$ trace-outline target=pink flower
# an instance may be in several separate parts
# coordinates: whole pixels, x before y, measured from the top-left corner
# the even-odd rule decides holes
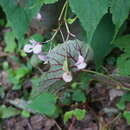
[[[63,80],[66,82],[71,82],[73,78],[72,79],[72,75],[70,71],[66,71],[68,72],[64,72],[62,76]]]
[[[78,60],[75,64],[76,66],[79,70],[84,69],[87,65],[84,61],[84,57],[79,54]]]
[[[27,53],[29,53],[34,52],[32,53],[37,54],[41,53],[42,49],[42,45],[38,42],[34,40],[30,40],[28,41],[32,44],[26,44],[24,47],[24,51]]]

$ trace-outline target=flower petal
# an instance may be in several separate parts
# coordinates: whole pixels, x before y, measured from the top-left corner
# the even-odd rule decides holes
[[[76,65],[79,70],[80,70],[84,69],[87,65],[84,61],[83,63]]]
[[[33,39],[28,41],[34,46],[39,43]]]
[[[33,50],[33,46],[29,44],[27,44],[25,45],[23,50],[27,53],[31,53]]]
[[[34,46],[33,50],[34,54],[38,54],[41,53],[42,49],[42,45],[38,44],[35,46]]]
[[[72,80],[72,76],[71,72],[67,71],[69,72],[64,72],[62,76],[63,80],[66,82],[71,82]]]
[[[38,54],[38,57],[41,61],[48,62],[48,57],[46,55],[42,54]]]
[[[79,64],[83,62],[84,62],[84,57],[80,55],[79,55],[78,59],[77,64]]]
[[[41,20],[42,18],[42,16],[39,12],[36,17],[37,20]]]
[[[79,70],[84,69],[87,65],[84,61],[84,57],[79,54],[78,60],[75,64]]]

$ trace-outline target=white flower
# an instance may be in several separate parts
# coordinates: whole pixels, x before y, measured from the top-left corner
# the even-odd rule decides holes
[[[36,19],[39,20],[43,19],[42,18],[42,15],[39,13],[37,13]]]
[[[34,46],[32,50],[34,54],[39,54],[42,50],[42,45],[38,44]]]
[[[72,75],[70,71],[66,71],[68,72],[64,72],[62,76],[63,80],[66,82],[71,82],[72,80]]]
[[[34,52],[32,53],[37,54],[41,53],[42,49],[42,45],[37,42],[38,41],[32,40],[30,40],[28,41],[32,44],[27,44],[24,46],[24,50],[27,54],[28,53]]]
[[[84,57],[79,54],[78,60],[75,64],[76,66],[79,70],[84,69],[87,65],[84,61]]]

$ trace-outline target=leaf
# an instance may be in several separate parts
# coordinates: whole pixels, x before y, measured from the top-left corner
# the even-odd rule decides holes
[[[4,40],[6,45],[5,52],[10,52],[11,53],[15,52],[15,50],[17,46],[15,41],[15,37],[14,32],[10,31],[12,32],[6,32],[4,36]]]
[[[74,92],[72,96],[72,98],[74,101],[81,102],[85,102],[86,101],[86,97],[84,93],[79,89],[75,90],[74,91]]]
[[[23,110],[21,114],[24,118],[29,118],[31,116],[29,112],[24,110]]]
[[[120,100],[116,105],[118,108],[118,109],[123,110],[125,109],[125,102],[128,101],[130,102],[130,93],[127,93],[123,95]]]
[[[18,80],[19,80],[25,76],[29,73],[29,69],[25,66],[24,65],[22,66],[16,70],[15,74],[16,76],[14,77]]]
[[[76,120],[81,120],[85,117],[86,113],[86,110],[78,109],[74,109],[76,110],[69,111],[64,114],[64,122],[66,122],[74,116],[78,119]]]
[[[114,41],[112,42],[123,51],[125,52],[117,59],[117,66],[119,70],[119,73],[124,76],[126,76],[130,75],[130,68],[129,70],[130,62],[130,50],[129,52],[130,48],[130,35],[124,35],[126,36],[122,36],[118,38]]]
[[[109,2],[109,0],[97,0],[99,1],[95,0],[80,0],[80,2],[79,2],[76,0],[69,0],[70,6],[72,10],[78,17],[83,27],[87,33],[88,43],[90,43],[92,39],[94,33],[102,17],[107,13]]]
[[[51,4],[57,2],[59,0],[38,0],[41,2],[39,3],[46,4]]]
[[[52,116],[56,114],[57,108],[55,104],[56,104],[56,99],[55,95],[54,95],[50,93],[44,93],[34,99],[29,103],[27,107],[35,111],[36,112],[37,112],[41,114],[45,114],[49,116]]]
[[[123,117],[126,119],[128,124],[130,124],[130,111],[124,111],[123,113]]]
[[[32,99],[38,95],[39,95],[39,91],[38,91],[40,87],[41,77],[35,77],[31,79],[32,84],[32,88],[29,99]]]
[[[126,76],[130,75],[130,67],[129,69],[130,65],[130,55],[129,55],[126,53],[122,54],[117,60],[117,66],[119,70],[119,73],[124,76]]]
[[[22,99],[17,99],[13,100],[8,100],[9,103],[21,109],[32,113],[36,113],[36,112],[29,108],[28,107],[29,101],[26,101]]]
[[[1,105],[3,106],[0,106],[0,118],[4,119],[7,118],[18,115],[19,113],[20,115],[20,111],[15,109],[16,108],[10,107],[6,107],[5,105]]]
[[[122,36],[118,38],[114,41],[113,42],[114,44],[128,54],[130,54],[130,50],[129,52],[130,48],[130,35],[124,35],[126,36]]]
[[[113,22],[113,23],[117,26],[115,27],[119,29],[128,16],[130,9],[130,1],[128,0],[112,0],[111,5],[111,10]]]
[[[77,40],[70,40],[62,44],[58,44],[58,46],[57,46],[51,50],[50,51],[48,55],[49,59],[50,67],[49,71],[43,74],[43,78],[42,87],[40,90],[40,92],[44,90],[45,89],[55,89],[59,88],[66,83],[62,80],[62,76],[64,72],[63,69],[63,64],[66,59],[66,52],[67,54],[67,58],[69,71],[72,71],[74,73],[79,72],[79,71],[76,66],[73,65],[78,61],[79,50],[82,54],[84,58],[85,56],[85,60],[87,63],[88,59],[88,53],[90,53],[90,49],[88,45],[87,46],[84,42]]]
[[[67,105],[71,104],[72,103],[71,94],[69,92],[65,92],[63,96],[62,96],[60,100],[62,103],[62,104]]]
[[[18,1],[16,0],[11,1],[9,0],[0,0],[0,5],[1,5],[3,9],[6,14],[8,20],[15,34],[17,39],[21,39],[27,31],[28,29],[29,24],[33,17],[37,14],[40,9],[41,5],[39,4],[38,3],[35,7],[31,8],[31,6],[35,4],[35,0],[29,0],[24,3],[18,3]]]
[[[113,26],[111,15],[108,14],[104,16],[98,26],[95,32],[91,43],[91,47],[93,48],[94,52],[94,61],[96,65],[97,69],[99,68],[102,63],[105,56],[107,56],[114,46],[114,45],[111,44],[112,38],[113,40],[114,30],[114,24]]]

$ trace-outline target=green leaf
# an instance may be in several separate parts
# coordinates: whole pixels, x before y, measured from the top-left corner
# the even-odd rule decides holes
[[[111,15],[108,14],[104,16],[98,26],[95,32],[91,43],[91,47],[93,48],[94,52],[94,60],[97,68],[99,68],[103,61],[104,57],[108,55],[108,54],[112,49],[114,45],[111,44],[112,39],[113,39],[114,32],[115,28],[114,30],[114,24],[113,26]]]
[[[19,113],[20,115],[20,111],[15,109],[16,108],[10,107],[6,107],[5,105],[1,105],[3,106],[0,106],[0,118],[4,119],[7,118],[18,115]]]
[[[4,40],[6,45],[5,50],[5,52],[10,52],[11,53],[15,52],[15,50],[17,46],[15,40],[15,35],[12,31],[10,32],[6,32],[4,36]]]
[[[30,117],[30,113],[27,111],[23,110],[21,114],[24,118],[29,118]]]
[[[119,73],[124,76],[129,76],[130,74],[130,67],[129,69],[130,65],[130,55],[129,55],[126,53],[122,54],[117,60],[117,66],[119,70]]]
[[[112,42],[123,51],[124,51],[124,55],[123,53],[117,60],[117,66],[119,70],[119,73],[122,75],[126,76],[130,75],[130,68],[129,70],[130,62],[130,50],[129,52],[130,48],[130,35],[127,35],[120,37],[114,41]]]
[[[57,2],[59,0],[38,0],[41,2],[39,3],[46,4],[51,4]]]
[[[92,79],[90,75],[84,72],[83,74],[83,71],[80,75],[80,86],[79,87],[86,91],[89,89],[89,81]]]
[[[85,117],[86,113],[86,110],[78,109],[76,109],[65,113],[64,116],[64,122],[66,122],[74,116],[78,119],[76,120],[81,120]]]
[[[113,42],[114,44],[125,52],[129,54],[130,54],[130,50],[129,52],[130,48],[130,35],[126,35],[118,38],[114,41]]]
[[[127,93],[123,95],[120,100],[116,105],[117,105],[118,109],[123,110],[125,109],[125,105],[126,101],[129,101],[130,103],[130,93]]]
[[[112,0],[111,5],[111,14],[112,12],[113,23],[117,26],[115,27],[119,29],[128,16],[130,9],[130,1],[128,0]]]
[[[72,96],[72,98],[74,101],[81,102],[85,102],[86,101],[86,97],[84,93],[85,92],[83,92],[79,89],[75,90],[74,91],[74,92]]]
[[[35,55],[32,55],[29,61],[31,65],[31,66],[36,67],[41,63],[41,61],[38,57],[38,56],[34,54]]]
[[[30,108],[28,108],[28,104],[30,103],[22,99],[18,99],[18,98],[14,100],[8,100],[9,103],[21,109],[32,113],[37,113],[34,111]]]
[[[32,89],[30,95],[30,97],[28,98],[32,99],[38,95],[39,95],[39,91],[38,90],[40,87],[41,77],[35,77],[31,79],[32,85]]]
[[[35,3],[37,1],[33,0],[27,0],[26,2],[20,3],[16,0],[11,1],[9,0],[0,0],[0,4],[2,7],[4,11],[5,12],[10,25],[12,28],[15,34],[17,39],[21,39],[28,30],[28,28],[29,24],[33,17],[37,14],[40,9],[41,5],[39,4],[35,4],[37,5],[32,8],[31,8]]]
[[[44,93],[42,94],[31,101],[31,103],[29,103],[27,107],[41,114],[45,114],[49,116],[52,116],[56,114],[57,108],[55,104],[56,104],[56,99],[55,95],[54,95],[50,93]]]
[[[25,66],[22,66],[16,70],[15,74],[16,76],[14,77],[18,80],[19,80],[25,76],[27,76],[25,75],[29,73],[29,69]]]
[[[34,39],[35,41],[42,42],[43,38],[43,36],[37,33],[37,34],[32,35],[28,40],[28,41]]]
[[[72,10],[78,17],[81,22],[82,25],[86,32],[87,32],[88,42],[89,43],[91,42],[93,35],[101,19],[104,15],[105,14],[107,13],[109,2],[109,0],[80,0],[80,2],[79,2],[76,0],[69,0],[70,6]]]
[[[126,119],[128,124],[130,124],[130,111],[124,111],[123,113],[123,117]]]
[[[60,100],[61,100],[62,104],[67,105],[71,104],[72,103],[72,99],[70,98],[72,98],[70,93],[69,92],[65,92],[63,96],[62,96]]]

